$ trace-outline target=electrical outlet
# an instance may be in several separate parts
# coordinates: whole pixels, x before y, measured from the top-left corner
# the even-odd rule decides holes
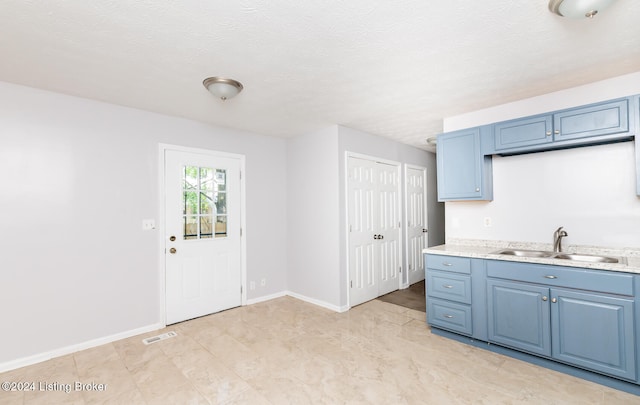
[[[142,222],[142,229],[145,230],[151,230],[155,229],[155,220],[153,219],[143,219]]]
[[[261,281],[261,287],[265,287],[266,285],[266,278],[262,278]]]
[[[490,217],[484,217],[484,227],[491,227],[492,225],[492,218]]]
[[[250,290],[255,290],[256,284],[255,286],[255,281],[250,281]]]

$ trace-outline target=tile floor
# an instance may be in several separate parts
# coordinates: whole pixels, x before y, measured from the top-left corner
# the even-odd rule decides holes
[[[169,327],[178,333],[177,337],[145,346],[140,339],[161,333],[165,330],[123,340],[6,373],[0,374],[0,381],[31,381],[63,384],[76,382],[106,384],[106,391],[64,391],[14,393],[0,392],[0,404],[345,404],[521,404],[639,404],[638,397],[430,334],[422,312],[375,300],[340,315],[287,296],[267,302],[234,309]]]

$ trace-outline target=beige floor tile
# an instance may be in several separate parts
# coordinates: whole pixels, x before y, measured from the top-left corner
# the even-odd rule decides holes
[[[289,296],[180,323],[161,330],[115,342],[0,375],[1,380],[27,380],[64,383],[91,382],[108,384],[107,391],[10,393],[0,393],[0,403],[6,404],[197,404],[490,404],[639,404],[639,397],[438,336],[426,325],[423,313],[380,301],[365,303],[345,313],[336,313],[290,297]],[[143,345],[142,338],[174,330],[178,336],[149,345]]]

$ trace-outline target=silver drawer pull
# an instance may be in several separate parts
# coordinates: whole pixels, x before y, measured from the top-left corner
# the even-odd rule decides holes
[[[454,265],[451,263],[445,262],[442,263],[444,267],[445,266],[449,267]]]
[[[448,315],[443,315],[444,317],[450,319],[454,317],[455,316],[451,315],[446,314]]]
[[[441,286],[447,289],[451,289],[454,287],[451,285],[443,285]]]
[[[557,276],[551,275],[545,275],[544,278],[551,279],[557,279]]]

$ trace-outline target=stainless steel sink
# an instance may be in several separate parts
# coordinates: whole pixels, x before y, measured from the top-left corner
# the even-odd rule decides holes
[[[558,259],[569,260],[582,261],[587,262],[610,263],[618,263],[621,261],[617,258],[604,256],[594,255],[579,254],[567,253],[554,254],[554,258]]]
[[[493,252],[495,254],[508,255],[522,257],[540,257],[544,258],[553,256],[555,253],[546,251],[528,250],[524,250],[507,249]]]
[[[624,259],[614,257],[595,255],[572,253],[567,253],[546,251],[530,250],[508,249],[497,251],[492,253],[495,254],[521,257],[544,258],[550,258],[564,260],[579,261],[597,263],[624,263]]]

